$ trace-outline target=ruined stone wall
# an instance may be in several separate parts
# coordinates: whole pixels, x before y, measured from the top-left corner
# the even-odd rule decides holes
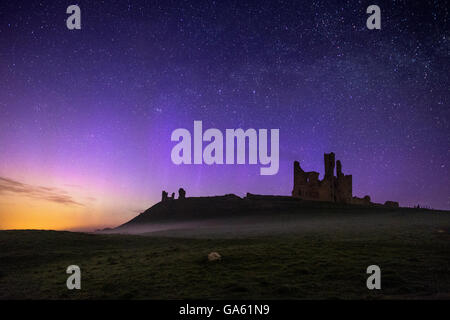
[[[300,167],[299,162],[295,161],[294,164],[294,187],[292,193],[293,197],[299,198],[307,200],[321,200],[325,197],[327,197],[329,192],[328,188],[324,187],[319,179],[319,173],[314,171],[306,172]]]
[[[384,206],[395,208],[398,208],[399,207],[399,203],[395,201],[386,201],[384,204]]]
[[[335,157],[334,153],[324,154],[325,174],[323,180],[319,180],[319,173],[314,171],[306,172],[301,168],[298,161],[294,161],[294,185],[292,193],[292,197],[300,198],[306,200],[326,201],[335,202],[350,203],[352,199],[352,175],[344,175],[342,172],[342,166],[340,161],[335,162]],[[337,177],[334,175],[334,171],[336,165]]]
[[[351,202],[352,204],[363,205],[367,206],[371,204],[371,200],[370,196],[366,195],[366,196],[362,198],[356,197],[352,197]]]
[[[342,165],[339,159],[336,163],[335,196],[335,202],[346,203],[351,203],[352,199],[352,175],[346,175],[342,173]]]

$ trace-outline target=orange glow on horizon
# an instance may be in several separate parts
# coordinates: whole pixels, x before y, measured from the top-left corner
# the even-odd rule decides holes
[[[47,195],[43,198],[39,198],[31,197],[24,192],[2,192],[0,195],[0,230],[19,229],[65,230],[74,231],[91,231],[108,227],[115,227],[127,221],[137,215],[137,213],[126,208],[126,206],[113,200],[119,197],[111,197],[101,194],[102,199],[90,200],[86,195],[70,193],[70,197],[76,203],[59,202],[57,196],[53,194]],[[62,191],[62,195],[69,195],[69,193]],[[56,201],[50,197],[56,197]]]

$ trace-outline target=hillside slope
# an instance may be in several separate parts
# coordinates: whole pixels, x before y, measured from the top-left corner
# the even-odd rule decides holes
[[[376,205],[367,206],[343,204],[327,202],[305,201],[286,196],[267,196],[247,194],[246,198],[241,198],[233,194],[209,197],[193,197],[182,199],[170,200],[158,203],[143,212],[131,220],[115,229],[119,230],[142,225],[206,220],[217,219],[234,219],[246,217],[275,217],[281,214],[286,215],[295,215],[321,213],[356,213],[361,214],[378,212],[382,211],[411,212],[415,210],[411,208],[389,208],[384,206]]]

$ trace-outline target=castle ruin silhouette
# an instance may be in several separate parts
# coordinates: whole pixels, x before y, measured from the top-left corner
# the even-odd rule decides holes
[[[324,153],[324,160],[325,172],[323,180],[319,180],[319,172],[313,171],[306,172],[301,167],[298,161],[294,161],[293,171],[294,183],[292,193],[292,197],[300,200],[311,201],[316,201],[369,206],[375,205],[380,206],[381,204],[372,203],[370,196],[367,195],[361,198],[352,195],[352,175],[347,175],[342,172],[342,165],[340,160],[335,161],[335,153]],[[280,196],[273,196],[255,195],[247,192],[246,199],[272,199],[276,197],[280,198]],[[175,192],[169,197],[167,191],[162,191],[162,197],[161,202],[175,200]],[[383,206],[390,207],[400,207],[397,201],[386,201]],[[182,187],[178,191],[178,199],[186,199],[186,192]],[[336,168],[336,176],[334,173]]]
[[[294,185],[292,193],[292,196],[306,200],[312,200],[345,203],[351,203],[352,199],[352,175],[346,175],[342,173],[342,166],[340,161],[335,162],[335,153],[324,153],[325,174],[323,179],[319,181],[319,173],[314,171],[306,172],[302,169],[298,161],[294,161]],[[335,164],[336,166],[336,177],[334,174]]]
[[[305,172],[301,167],[298,161],[294,162],[293,172],[294,180],[294,184],[292,192],[292,197],[298,198],[304,200],[323,201],[339,203],[366,205],[371,205],[371,197],[367,195],[362,198],[352,196],[352,175],[347,175],[343,174],[340,160],[335,161],[335,154],[332,152],[324,155],[325,174],[323,179],[319,181],[319,173],[315,171]],[[398,207],[398,202],[392,201],[386,201],[384,205],[391,207]],[[336,166],[336,176],[333,174]]]

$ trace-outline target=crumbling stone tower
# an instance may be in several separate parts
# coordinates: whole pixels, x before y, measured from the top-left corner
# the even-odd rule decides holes
[[[163,190],[162,192],[162,196],[161,201],[162,202],[173,200],[175,200],[175,193],[172,193],[170,197],[168,196],[168,192],[167,192]],[[178,199],[185,199],[186,197],[186,192],[183,188],[179,188],[178,193],[179,194]]]
[[[179,188],[178,192],[179,194],[178,199],[185,199],[186,197],[186,192],[183,188]]]
[[[352,175],[344,175],[342,172],[342,165],[340,161],[335,162],[335,153],[326,154],[325,152],[324,157],[325,174],[323,179],[319,181],[319,173],[314,171],[306,172],[301,168],[298,161],[294,161],[294,187],[292,192],[292,196],[306,200],[327,201],[333,202],[348,203],[352,201]],[[335,166],[336,168],[337,176],[334,175]]]

